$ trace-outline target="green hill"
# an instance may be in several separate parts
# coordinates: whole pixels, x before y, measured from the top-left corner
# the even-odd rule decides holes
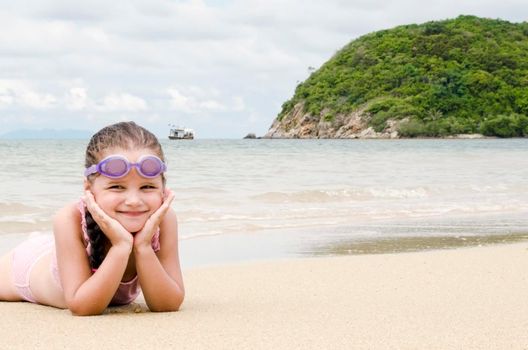
[[[365,35],[349,43],[296,88],[294,96],[284,104],[267,137],[354,137],[367,128],[379,135],[391,131],[393,137],[441,137],[449,135],[479,133],[490,136],[515,137],[528,135],[528,22],[518,23],[467,16],[461,16],[455,19],[402,26]],[[356,118],[356,124],[350,124],[350,118]],[[341,130],[348,125],[350,130]]]

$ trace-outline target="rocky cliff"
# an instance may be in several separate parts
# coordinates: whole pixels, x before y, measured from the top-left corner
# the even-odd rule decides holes
[[[315,117],[304,111],[303,103],[299,103],[280,120],[276,119],[271,126],[269,130],[262,138],[318,138],[322,139],[327,138],[360,139],[378,138],[389,139],[399,138],[398,129],[399,123],[408,121],[407,119],[395,120],[391,120],[387,121],[387,127],[381,132],[376,132],[373,127],[369,126],[368,122],[372,116],[362,108],[347,114],[338,114],[333,120],[329,121],[319,116]]]

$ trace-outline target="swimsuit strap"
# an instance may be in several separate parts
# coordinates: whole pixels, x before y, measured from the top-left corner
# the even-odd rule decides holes
[[[80,213],[81,217],[81,226],[83,234],[83,238],[84,238],[86,244],[89,244],[90,240],[87,232],[86,213],[86,205],[83,199],[81,199],[78,203],[78,209]]]

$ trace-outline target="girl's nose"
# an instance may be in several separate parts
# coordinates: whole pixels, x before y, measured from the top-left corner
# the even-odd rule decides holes
[[[125,201],[125,204],[131,206],[137,205],[141,203],[141,199],[139,194],[138,191],[132,190],[131,190],[127,192],[127,193]]]

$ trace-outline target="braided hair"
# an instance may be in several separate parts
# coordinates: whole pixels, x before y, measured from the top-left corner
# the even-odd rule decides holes
[[[149,131],[133,122],[120,122],[105,127],[93,135],[90,140],[86,149],[85,160],[85,167],[87,168],[99,162],[102,157],[103,151],[109,148],[117,148],[130,149],[143,148],[151,150],[164,162],[164,155],[160,144],[156,136]],[[92,269],[98,269],[106,255],[105,248],[109,241],[93,218],[89,211],[86,209],[85,216],[88,237],[91,247],[89,260]],[[99,174],[93,174],[88,177],[88,181],[92,181]],[[166,181],[164,174],[161,174],[164,185]]]

